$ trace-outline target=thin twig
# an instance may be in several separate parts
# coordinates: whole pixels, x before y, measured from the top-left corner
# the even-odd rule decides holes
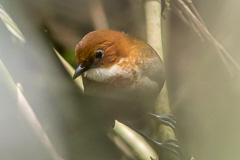
[[[194,6],[191,0],[184,0],[186,1],[180,0],[173,0],[172,3],[174,10],[183,20],[186,24],[190,25],[197,34],[200,35],[201,38],[204,37],[204,39],[211,43],[216,49],[220,57],[231,75],[233,75],[232,68],[234,68],[238,70],[240,73],[240,66],[230,54],[212,35],[209,31],[200,15],[197,10]]]

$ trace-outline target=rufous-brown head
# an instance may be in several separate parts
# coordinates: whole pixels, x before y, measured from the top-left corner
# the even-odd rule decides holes
[[[77,60],[78,66],[73,77],[74,79],[76,78],[89,69],[94,68],[108,68],[112,66],[117,63],[121,58],[126,57],[129,52],[128,51],[130,43],[129,41],[130,37],[121,32],[109,30],[97,30],[87,34],[78,44],[76,47],[75,51],[75,55]]]

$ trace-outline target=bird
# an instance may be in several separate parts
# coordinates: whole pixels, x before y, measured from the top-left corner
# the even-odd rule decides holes
[[[126,123],[127,124],[138,124],[143,125],[141,118],[149,115],[152,110],[158,96],[165,82],[165,74],[163,62],[155,50],[150,45],[143,41],[141,41],[123,32],[111,30],[95,30],[85,35],[80,42],[76,45],[75,52],[76,61],[78,65],[73,76],[73,80],[82,75],[84,89],[84,93],[97,98],[97,107],[99,112],[103,113],[104,117]],[[166,122],[165,118],[162,122]],[[136,128],[135,131],[139,132]]]
[[[75,54],[78,66],[73,77],[74,79],[81,75],[82,75],[85,94],[99,97],[103,97],[127,103],[132,105],[118,106],[110,106],[118,111],[116,116],[119,117],[136,117],[149,111],[154,104],[159,93],[163,86],[165,80],[164,67],[161,59],[153,48],[146,43],[130,36],[122,32],[110,30],[97,30],[89,33],[85,36],[82,39],[77,45],[75,50]]]

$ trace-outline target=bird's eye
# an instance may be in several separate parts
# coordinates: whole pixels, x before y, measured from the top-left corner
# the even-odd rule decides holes
[[[97,59],[101,59],[103,56],[103,52],[105,51],[101,50],[97,50],[96,53],[96,55],[95,55]]]

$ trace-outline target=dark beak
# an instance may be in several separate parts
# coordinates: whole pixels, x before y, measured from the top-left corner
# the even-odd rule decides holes
[[[81,67],[81,65],[79,65],[76,69],[74,75],[73,74],[73,79],[75,79],[84,73],[87,69],[87,67]]]

